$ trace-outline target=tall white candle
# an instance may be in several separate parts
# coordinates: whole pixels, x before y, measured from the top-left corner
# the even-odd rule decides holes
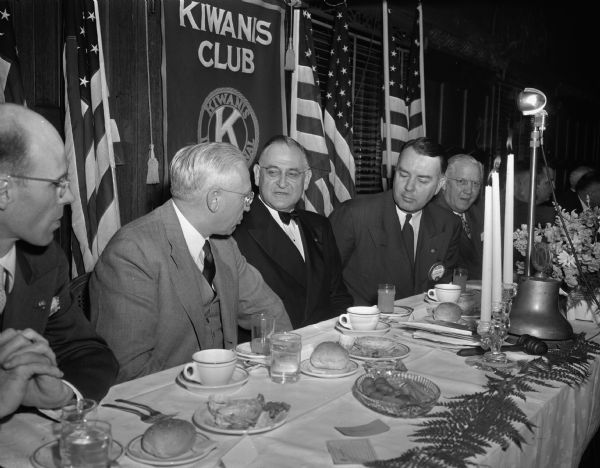
[[[506,164],[506,176],[505,199],[504,232],[503,283],[513,283],[513,235],[514,213],[514,154],[508,154]]]
[[[502,258],[501,229],[500,191],[499,190],[499,176],[498,172],[492,172],[492,179],[492,247],[492,293],[491,297],[492,303],[497,302],[501,302],[502,298]]]
[[[492,269],[492,188],[489,186],[485,186],[485,201],[483,241],[482,277],[481,300],[481,321],[491,321],[491,297]]]

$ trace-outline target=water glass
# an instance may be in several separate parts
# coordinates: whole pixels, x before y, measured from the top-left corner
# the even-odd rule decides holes
[[[251,318],[251,351],[256,354],[263,355],[268,355],[270,351],[270,336],[274,333],[275,321],[275,317],[266,313],[254,313]]]
[[[452,283],[456,285],[460,285],[461,287],[461,291],[464,292],[466,291],[466,285],[468,277],[468,270],[465,268],[460,268],[458,267],[453,269],[453,276]]]
[[[273,382],[280,383],[292,383],[298,381],[300,376],[300,364],[302,343],[300,335],[296,333],[286,332],[276,333],[271,335],[270,344],[271,359],[270,376]]]
[[[92,419],[95,417],[97,410],[97,402],[93,399],[80,399],[62,407],[61,412],[61,422],[63,425],[68,423],[75,424],[81,423],[87,419]]]
[[[112,440],[110,423],[103,421],[91,419],[87,419],[79,423],[68,423],[61,426],[60,447],[61,468],[106,468],[110,465],[109,451]]]
[[[395,284],[378,284],[378,308],[381,313],[394,313],[395,288]]]

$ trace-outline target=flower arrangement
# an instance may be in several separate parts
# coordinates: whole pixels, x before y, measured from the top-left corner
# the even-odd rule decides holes
[[[550,276],[565,283],[570,288],[575,289],[582,283],[575,259],[574,253],[578,256],[583,274],[589,285],[594,289],[600,287],[600,238],[599,234],[600,222],[600,207],[585,208],[581,213],[561,211],[564,221],[575,251],[573,252],[565,234],[560,218],[557,216],[554,224],[547,223],[545,227],[538,226],[534,228],[534,243],[546,242],[552,258]],[[521,229],[517,229],[513,234],[514,247],[525,257],[527,246],[527,226],[523,225]],[[517,261],[517,272],[521,275],[524,271],[524,261]]]

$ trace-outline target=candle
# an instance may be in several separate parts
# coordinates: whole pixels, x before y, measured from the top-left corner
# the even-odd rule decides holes
[[[492,271],[492,187],[486,185],[485,190],[485,201],[483,243],[482,276],[481,301],[481,321],[491,321],[491,293]]]
[[[501,233],[500,191],[499,190],[499,176],[498,172],[492,172],[492,235],[492,292],[491,299],[492,303],[497,302],[501,302],[502,298],[502,256]]]
[[[514,212],[514,154],[507,154],[506,171],[505,207],[504,224],[504,236],[503,283],[513,283],[513,234]]]

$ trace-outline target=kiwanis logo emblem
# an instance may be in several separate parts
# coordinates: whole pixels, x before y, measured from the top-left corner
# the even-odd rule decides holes
[[[228,87],[214,89],[205,99],[201,107],[198,123],[198,143],[213,142],[229,142],[241,150],[249,165],[257,154],[259,129],[256,114],[243,94],[233,88]]]

